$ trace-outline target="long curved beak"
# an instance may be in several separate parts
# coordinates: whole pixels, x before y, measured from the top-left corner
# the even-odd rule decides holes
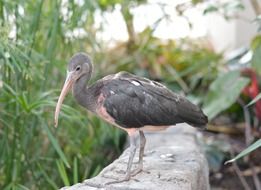
[[[55,115],[55,127],[57,127],[58,123],[58,119],[61,107],[62,104],[65,97],[68,93],[72,87],[73,83],[74,82],[72,78],[72,73],[74,72],[68,72],[67,70],[67,76],[64,84],[60,95],[56,106]]]

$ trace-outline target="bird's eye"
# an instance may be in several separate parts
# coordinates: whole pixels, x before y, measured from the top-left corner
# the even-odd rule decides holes
[[[75,70],[78,71],[81,69],[80,65],[79,67],[78,65]]]

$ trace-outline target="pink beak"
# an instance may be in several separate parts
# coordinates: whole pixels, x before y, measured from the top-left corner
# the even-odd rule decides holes
[[[72,72],[67,72],[67,76],[64,84],[60,95],[56,106],[55,115],[55,127],[57,127],[58,123],[58,119],[61,107],[62,104],[65,97],[68,93],[72,87],[74,81],[72,77]]]

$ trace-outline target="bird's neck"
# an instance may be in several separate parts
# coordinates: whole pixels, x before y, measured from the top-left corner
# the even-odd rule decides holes
[[[78,103],[82,106],[93,112],[95,111],[94,108],[95,99],[94,99],[93,95],[90,91],[87,84],[89,81],[91,77],[91,74],[88,74],[83,76],[74,83],[73,88],[73,95]]]

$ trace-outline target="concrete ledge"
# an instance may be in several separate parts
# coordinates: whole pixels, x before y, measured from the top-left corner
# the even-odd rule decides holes
[[[95,190],[99,189],[114,190],[191,190],[209,190],[208,169],[208,164],[200,147],[197,140],[197,131],[193,128],[185,124],[179,124],[181,125],[174,126],[163,132],[151,133],[146,133],[147,144],[145,148],[144,167],[145,172],[143,172],[133,177],[130,181],[122,183],[104,186],[105,182],[114,181],[108,177],[114,176],[119,177],[124,177],[122,170],[125,171],[128,157],[128,149],[116,160],[111,164],[102,170],[98,176],[86,180],[82,183],[77,184],[70,187],[65,187],[61,190]],[[139,160],[136,153],[135,161]],[[133,168],[136,166],[134,163]]]

